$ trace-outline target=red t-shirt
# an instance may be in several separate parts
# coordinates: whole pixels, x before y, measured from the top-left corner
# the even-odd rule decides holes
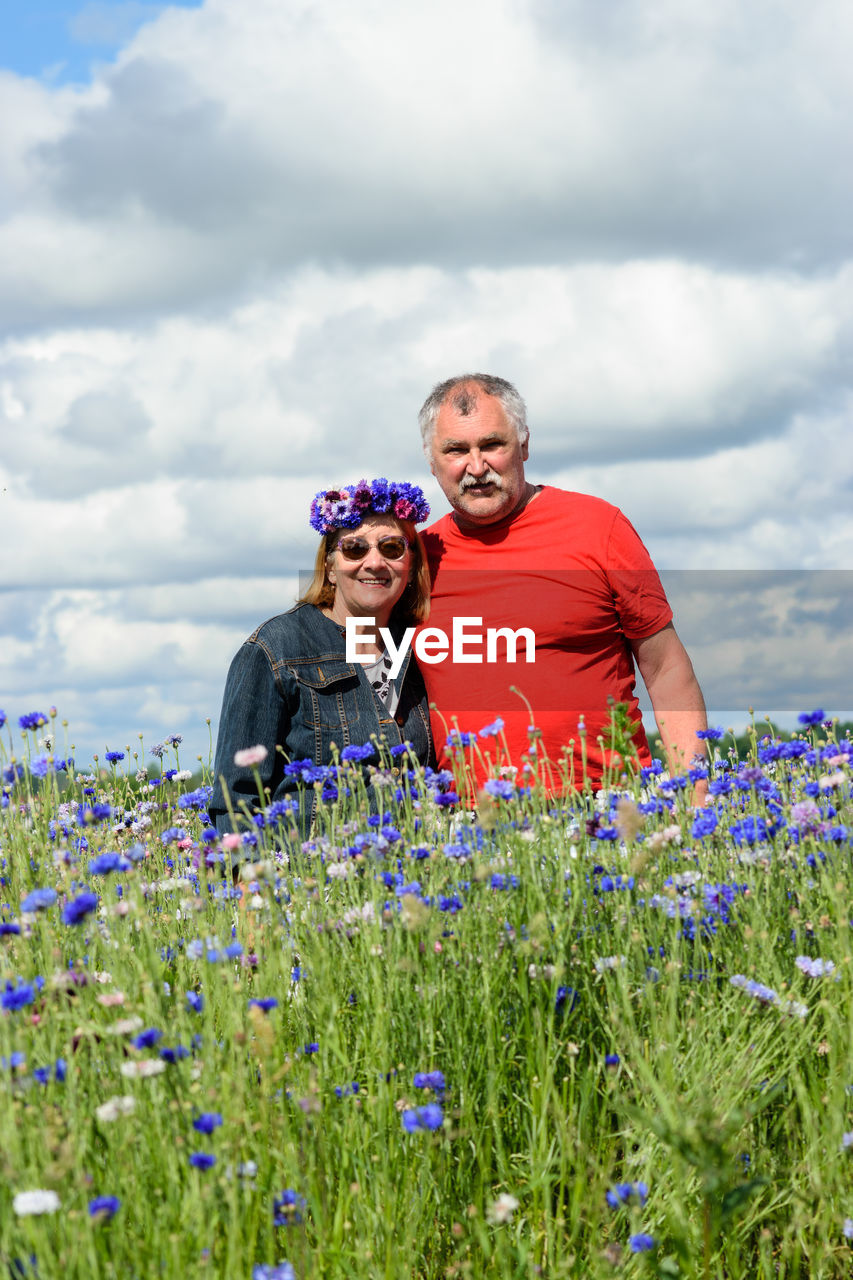
[[[561,775],[581,785],[585,750],[587,776],[597,783],[606,762],[597,738],[609,724],[608,698],[628,703],[632,720],[640,723],[634,739],[644,763],[651,760],[636,698],[633,657],[628,642],[654,634],[672,620],[672,612],[648,552],[633,527],[615,506],[596,498],[547,486],[517,515],[491,526],[463,531],[448,514],[423,533],[433,583],[431,614],[421,633],[438,627],[450,641],[448,655],[434,663],[419,659],[432,711],[433,730],[441,767],[451,768],[453,757],[445,749],[449,728],[475,734],[501,717],[504,733],[477,738],[482,760],[472,754],[478,784],[507,763],[542,777],[551,790],[562,790]],[[470,619],[453,648],[454,618],[458,632],[461,618]],[[518,633],[512,645],[506,636],[487,634],[502,628]],[[531,755],[530,724],[541,733]],[[578,725],[581,716],[585,724],[584,747]],[[531,715],[513,685],[530,703]],[[441,651],[440,637],[435,639],[434,654]],[[419,634],[420,649],[429,637]]]

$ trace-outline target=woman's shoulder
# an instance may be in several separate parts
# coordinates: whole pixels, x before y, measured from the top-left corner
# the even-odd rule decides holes
[[[285,612],[274,616],[258,626],[246,642],[247,645],[257,645],[265,649],[273,661],[279,662],[301,655],[310,655],[319,650],[338,649],[339,636],[337,628],[316,606],[302,602]],[[342,639],[339,647],[343,649]]]

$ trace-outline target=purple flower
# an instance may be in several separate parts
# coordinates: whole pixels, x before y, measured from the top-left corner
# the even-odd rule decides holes
[[[62,922],[67,925],[75,925],[79,923],[97,907],[99,900],[97,894],[87,891],[83,891],[75,898],[67,902],[62,912]]]
[[[102,1220],[109,1220],[115,1215],[121,1205],[121,1201],[118,1197],[110,1195],[95,1197],[89,1202],[88,1211],[90,1216]]]

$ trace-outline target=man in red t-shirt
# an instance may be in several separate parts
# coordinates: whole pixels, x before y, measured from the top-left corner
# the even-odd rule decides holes
[[[703,697],[688,656],[672,625],[672,612],[645,546],[621,511],[600,499],[527,482],[528,434],[524,402],[510,382],[489,375],[473,374],[451,379],[435,387],[419,414],[425,453],[452,510],[423,534],[433,580],[431,618],[418,637],[417,650],[433,713],[433,728],[441,765],[450,767],[453,754],[444,746],[452,729],[476,737],[477,747],[463,750],[480,781],[509,764],[540,778],[552,789],[598,781],[611,758],[608,749],[611,702],[627,703],[641,762],[651,761],[634,691],[636,661],[648,691],[672,771],[682,771],[704,746],[695,733],[707,727]]]

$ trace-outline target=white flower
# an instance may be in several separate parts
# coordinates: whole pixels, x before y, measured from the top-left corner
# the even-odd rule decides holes
[[[142,1029],[144,1025],[142,1018],[137,1015],[133,1015],[118,1020],[104,1029],[108,1034],[119,1035],[129,1035]]]
[[[96,1118],[101,1122],[112,1122],[124,1116],[132,1114],[135,1109],[135,1098],[129,1095],[113,1097],[97,1107],[95,1111]]]
[[[56,1212],[60,1207],[60,1201],[58,1196],[54,1191],[37,1189],[18,1193],[14,1198],[13,1203],[14,1212],[19,1216],[37,1215]]]
[[[259,743],[258,745],[237,751],[234,756],[234,764],[239,767],[251,767],[261,764],[267,756],[268,752],[266,747]]]
[[[136,1061],[129,1061],[122,1064],[119,1070],[124,1077],[132,1079],[137,1078],[146,1078],[158,1075],[166,1069],[166,1062],[161,1059],[143,1059]]]
[[[487,1214],[489,1221],[495,1224],[505,1223],[509,1221],[513,1213],[519,1206],[518,1200],[509,1193],[501,1193],[490,1207]]]
[[[355,874],[356,868],[355,864],[351,861],[328,863],[326,867],[326,872],[329,877],[333,879],[343,879]]]

